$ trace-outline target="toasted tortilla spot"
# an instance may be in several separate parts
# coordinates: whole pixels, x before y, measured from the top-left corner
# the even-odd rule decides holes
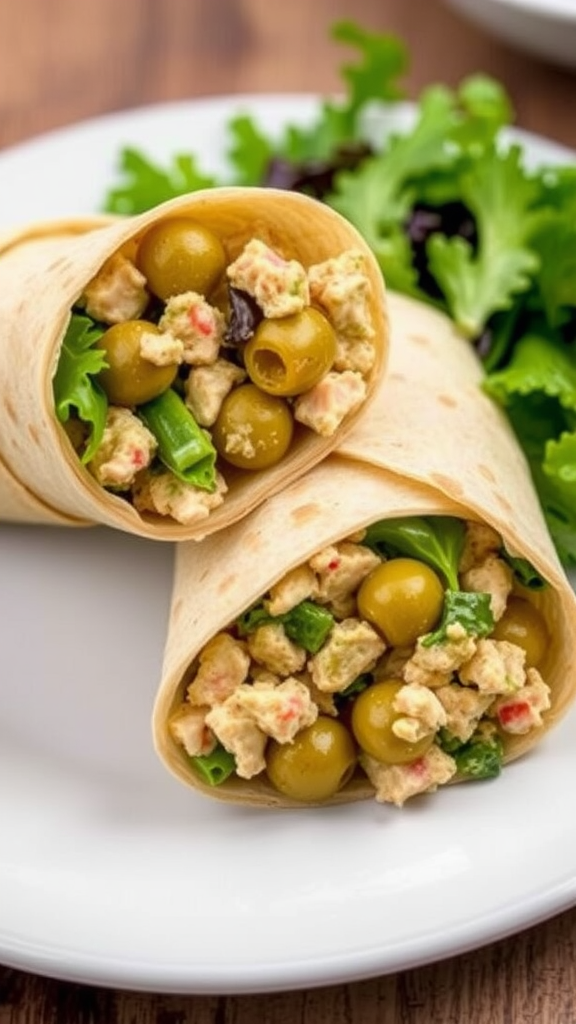
[[[494,483],[496,478],[493,472],[489,467],[484,464],[478,464],[478,472],[486,479],[490,482]]]
[[[314,519],[318,514],[319,508],[320,506],[316,503],[307,503],[294,510],[290,515],[291,521],[296,525],[302,525],[309,521]]]
[[[233,588],[236,582],[237,578],[237,574],[232,572],[231,574],[218,583],[218,593],[222,594]]]
[[[15,423],[17,422],[17,416],[15,408],[11,402],[8,397],[5,397],[3,402],[5,410],[8,417]]]
[[[452,408],[458,408],[458,402],[456,398],[452,395],[446,394],[440,394],[438,397],[438,401],[447,407]]]
[[[511,513],[514,511],[514,507],[502,494],[495,490],[495,496],[498,503],[506,512]]]

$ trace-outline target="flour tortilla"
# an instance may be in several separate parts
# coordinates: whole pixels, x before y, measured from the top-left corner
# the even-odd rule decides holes
[[[84,521],[51,508],[41,501],[32,490],[28,490],[17,476],[13,474],[0,455],[0,521],[17,522],[30,525],[37,524],[73,526],[89,525]],[[25,228],[17,227],[3,230],[0,234],[0,266],[3,254],[35,239],[69,239],[112,223],[117,219],[109,216],[94,215],[89,217],[50,222]],[[0,409],[2,413],[2,425],[0,437],[5,434],[7,421],[14,411],[8,393],[2,401],[0,397]],[[2,331],[3,339],[0,345],[4,346],[8,325],[4,322]]]
[[[363,251],[372,292],[370,310],[375,333],[376,360],[368,382],[367,405],[386,366],[388,339],[384,286],[377,262],[358,232],[342,217],[319,202],[302,195],[279,190],[233,187],[201,191],[169,202],[135,218],[96,219],[91,231],[89,219],[42,225],[0,235],[0,397],[1,407],[0,458],[7,471],[39,504],[41,522],[69,520],[105,524],[138,535],[161,540],[197,539],[229,525],[324,458],[343,438],[363,410],[348,416],[332,438],[324,438],[300,427],[288,455],[275,468],[254,473],[227,472],[229,490],[222,505],[204,520],[186,527],[165,517],[138,513],[129,502],[104,490],[81,464],[54,412],[52,380],[72,307],[104,262],[121,246],[141,236],[147,228],[170,216],[188,215],[215,231],[223,241],[231,262],[250,238],[257,237],[308,267],[352,248]],[[0,475],[0,520],[27,520],[29,510],[24,499],[21,509],[7,490],[5,475]]]
[[[197,656],[208,640],[254,603],[287,572],[324,547],[376,521],[410,515],[451,515],[486,523],[499,532],[509,553],[528,559],[550,585],[531,597],[547,621],[551,643],[540,672],[552,688],[552,707],[545,715],[545,726],[525,737],[506,737],[506,762],[531,749],[567,710],[576,693],[576,601],[547,532],[527,466],[504,417],[479,389],[481,373],[468,344],[458,337],[446,318],[412,301],[390,295],[389,304],[391,327],[390,375],[367,414],[359,421],[342,449],[226,533],[197,546],[179,545],[162,680],[153,712],[153,739],[161,761],[179,780],[211,796],[238,803],[288,807],[292,804],[260,777],[249,781],[230,779],[218,787],[209,787],[193,772],[185,755],[169,734],[168,720],[180,705]],[[359,775],[329,803],[341,802],[373,796],[373,786]]]

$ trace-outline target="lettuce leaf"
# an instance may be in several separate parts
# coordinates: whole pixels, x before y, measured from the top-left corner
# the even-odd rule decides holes
[[[165,201],[186,193],[217,185],[216,178],[202,173],[194,156],[190,154],[176,154],[167,168],[159,167],[143,154],[132,147],[126,147],[121,151],[119,160],[120,184],[109,190],[104,199],[103,206],[104,211],[124,215],[131,215],[143,212]]]
[[[443,642],[448,639],[448,627],[456,624],[461,625],[470,636],[484,637],[490,634],[494,628],[494,618],[491,609],[491,599],[490,594],[482,592],[469,592],[448,590],[445,594],[442,618],[438,628],[433,632],[426,635],[422,642],[422,646],[429,647]]]
[[[574,310],[576,291],[576,206],[571,214],[565,207],[562,211],[550,210],[543,214],[532,239],[532,246],[539,259],[539,267],[535,280],[548,324],[554,327],[561,326],[574,316]]]
[[[538,333],[527,334],[518,341],[507,367],[487,376],[484,389],[505,408],[529,463],[545,516],[560,557],[567,564],[576,564],[576,365],[574,361],[575,343],[568,344],[549,330],[543,329]]]
[[[515,398],[531,396],[554,399],[551,407],[561,415],[560,425],[575,422],[571,414],[576,412],[576,365],[574,345],[569,345],[542,325],[539,331],[533,331],[519,339],[505,369],[488,375],[483,388],[504,407],[509,407]],[[532,430],[537,429],[538,425],[534,423]]]
[[[263,179],[268,165],[274,153],[274,146],[268,137],[264,135],[249,115],[241,114],[232,118],[228,127],[229,140],[227,156],[231,166],[235,168],[234,183],[243,186],[259,185]]]
[[[436,569],[445,580],[449,589],[455,591],[459,591],[458,567],[465,540],[465,523],[454,517],[442,516],[420,517],[415,516],[379,521],[368,528],[363,543],[384,555],[391,557],[401,555],[418,559]]]
[[[375,252],[389,287],[428,302],[433,300],[418,287],[418,277],[405,227],[411,210],[416,202],[440,203],[462,199],[462,178],[475,166],[484,150],[493,146],[495,136],[511,115],[510,103],[502,87],[488,76],[476,75],[465,79],[456,92],[438,84],[425,89],[419,99],[417,118],[412,130],[385,139],[379,152],[363,161],[358,170],[340,173],[337,177],[335,189],[327,201],[358,228]]]
[[[295,125],[288,126],[283,136],[274,148],[274,153],[296,164],[330,160],[340,147],[360,138],[362,129],[361,114],[368,103],[398,100],[404,94],[397,81],[407,70],[408,56],[405,44],[395,35],[369,32],[350,20],[337,21],[330,32],[335,41],[357,48],[360,56],[359,62],[345,64],[340,69],[340,76],[346,84],[345,97],[338,101],[327,100],[321,104],[319,116],[310,126],[302,127]]]
[[[398,289],[399,273],[405,290],[417,295],[416,273],[411,266],[412,258],[410,246],[404,231],[404,224],[416,197],[416,188],[413,179],[424,174],[445,168],[455,161],[455,156],[446,146],[446,140],[458,122],[453,93],[438,85],[429,89],[422,95],[417,123],[409,133],[392,137],[382,152],[365,160],[359,170],[339,173],[334,194],[329,197],[329,204],[355,225],[376,254],[389,286]]]
[[[503,154],[493,143],[473,164],[460,180],[460,197],[474,216],[478,234],[478,244],[476,252],[468,241],[460,237],[447,238],[439,233],[432,236],[428,244],[428,256],[431,271],[446,297],[449,312],[466,338],[476,338],[495,312],[509,309],[517,295],[528,290],[539,267],[539,258],[531,247],[530,240],[537,216],[532,209],[538,190],[537,182],[528,176],[522,165],[522,152],[516,145]]]
[[[262,625],[273,623],[281,624],[288,637],[311,654],[316,654],[325,641],[334,624],[334,617],[329,610],[308,600],[304,600],[289,611],[272,617],[263,604],[259,604],[249,609],[240,616],[236,624],[240,636],[245,636],[253,632]]]
[[[88,441],[81,459],[83,463],[89,462],[100,444],[104,430],[108,406],[106,394],[93,378],[107,365],[104,351],[93,348],[105,331],[87,316],[72,314],[63,342],[53,385],[56,415],[60,423],[66,423],[73,412],[90,428]]]

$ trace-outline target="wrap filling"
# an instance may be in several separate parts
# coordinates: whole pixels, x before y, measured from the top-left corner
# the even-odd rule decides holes
[[[499,535],[488,525],[444,515],[383,520],[324,549],[288,572],[265,595],[204,645],[186,680],[184,698],[169,719],[169,732],[202,779],[215,786],[233,774],[245,780],[261,777],[290,800],[317,803],[329,800],[359,773],[369,780],[377,801],[400,806],[417,794],[430,792],[454,779],[486,779],[500,774],[508,738],[537,732],[550,705],[550,689],[541,673],[549,647],[550,631],[534,595],[547,584],[529,563],[507,552]]]

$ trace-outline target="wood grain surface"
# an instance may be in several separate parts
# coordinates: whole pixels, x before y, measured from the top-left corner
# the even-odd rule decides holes
[[[368,28],[398,32],[408,41],[413,61],[406,85],[412,97],[427,83],[441,80],[452,85],[470,71],[483,70],[498,76],[510,92],[520,125],[576,147],[576,76],[513,51],[465,23],[438,0],[165,0],[0,0],[0,146],[5,147],[41,132],[113,110],[167,100],[236,92],[329,91],[339,88],[338,65],[349,56],[329,42],[329,26],[338,18],[352,18]],[[206,997],[136,994],[56,981],[0,966],[0,1024],[254,1024],[529,1024],[576,1024],[576,909],[478,951],[392,976],[310,991],[236,997]]]

